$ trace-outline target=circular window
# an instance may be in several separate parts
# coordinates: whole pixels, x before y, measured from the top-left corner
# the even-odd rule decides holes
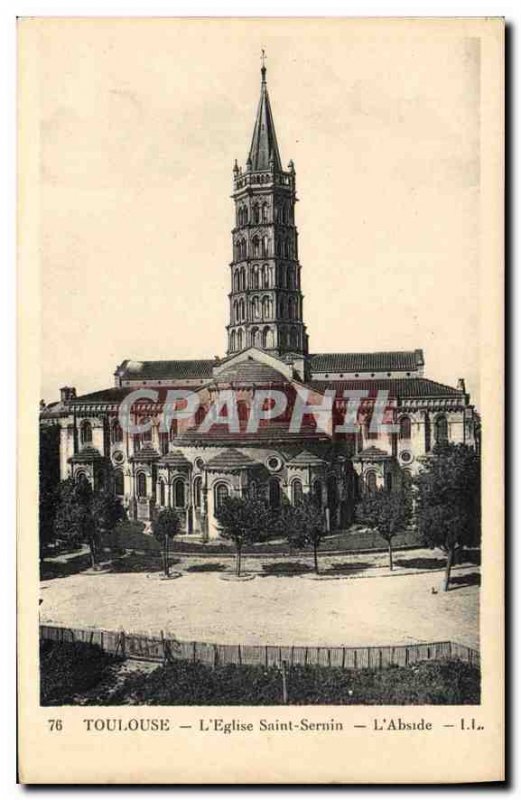
[[[201,471],[203,470],[205,466],[205,462],[204,461],[201,457],[197,457],[194,462],[195,467],[199,470]]]
[[[282,465],[281,459],[278,456],[272,455],[267,458],[266,463],[267,466],[270,471],[275,472],[281,469]]]
[[[112,455],[112,460],[113,458],[114,463],[119,464],[123,462],[124,460],[124,453],[120,450],[115,450]]]
[[[408,451],[402,451],[400,455],[400,457],[403,463],[408,463],[412,461],[412,456],[410,452]]]

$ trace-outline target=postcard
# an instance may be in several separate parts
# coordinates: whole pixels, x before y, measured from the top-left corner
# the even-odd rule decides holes
[[[504,20],[497,18],[250,18],[19,18],[19,417],[18,508],[19,776],[26,784],[373,784],[478,783],[504,780],[503,369]]]

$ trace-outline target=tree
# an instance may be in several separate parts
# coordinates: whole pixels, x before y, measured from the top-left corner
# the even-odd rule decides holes
[[[92,498],[92,513],[99,538],[104,534],[112,534],[118,523],[122,521],[126,518],[126,513],[120,498],[116,496],[110,491],[106,489],[102,490],[94,494]]]
[[[61,482],[59,486],[59,501],[54,523],[55,534],[58,538],[67,539],[77,544],[82,543],[88,544],[93,568],[96,567],[99,542],[98,532],[92,510],[92,490],[89,482],[85,477],[77,480],[70,478]]]
[[[389,491],[385,489],[381,489],[374,492],[365,494],[357,505],[355,514],[357,521],[376,531],[387,542],[389,557],[389,568],[393,571],[393,557],[392,542],[395,535],[406,527],[411,517],[411,502],[410,493],[405,491]]]
[[[41,425],[39,440],[39,528],[40,556],[43,557],[49,544],[55,540],[54,522],[59,501],[59,493],[58,488],[60,480],[59,473],[59,444],[60,428],[56,424],[46,427]]]
[[[311,545],[313,549],[315,573],[319,574],[318,555],[318,548],[325,533],[325,523],[324,512],[317,504],[314,498],[305,495],[298,504],[293,506],[289,505],[284,506],[282,510],[280,524],[288,541],[290,548],[301,548]]]
[[[447,560],[445,573],[444,590],[449,588],[451,571],[457,550],[462,546],[479,546],[481,535],[481,497],[480,460],[478,454],[471,448],[463,444],[450,444],[441,449],[435,448],[424,468],[414,480],[416,491],[416,515],[420,537],[426,545],[432,548],[439,547],[445,552]]]
[[[242,551],[245,544],[257,542],[261,540],[270,526],[271,512],[269,505],[264,499],[253,497],[225,497],[215,513],[221,536],[225,539],[232,541],[235,546],[236,554],[236,560],[235,571],[237,576],[241,576],[241,565]]]
[[[167,508],[160,511],[157,517],[153,520],[152,525],[153,535],[161,545],[162,549],[164,574],[169,578],[169,541],[177,535],[180,529],[180,520],[176,512],[173,509]]]

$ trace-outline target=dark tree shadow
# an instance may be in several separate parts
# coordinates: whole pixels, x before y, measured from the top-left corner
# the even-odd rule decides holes
[[[328,574],[347,575],[356,574],[364,571],[373,566],[370,562],[350,562],[338,563],[331,565],[329,569],[322,574]]]
[[[40,561],[40,580],[44,581],[59,578],[67,577],[81,572],[87,569],[91,566],[91,559],[90,554],[85,553],[64,562]]]
[[[449,587],[449,591],[455,590],[471,586],[481,586],[481,577],[479,573],[475,572],[464,575],[462,575],[451,577]]]
[[[210,563],[206,563],[194,565],[187,567],[185,571],[191,573],[219,572],[223,572],[227,569],[226,565],[221,563],[211,562]]]
[[[129,554],[128,556],[114,559],[111,565],[114,573],[151,573],[164,571],[161,558],[153,556],[149,554],[137,554]],[[169,565],[172,566],[179,563],[181,559],[175,558],[169,558]]]
[[[306,564],[299,562],[278,562],[280,563],[262,564],[263,573],[261,573],[261,577],[273,576],[288,577],[301,575],[312,571],[312,567]]]
[[[395,565],[401,567],[426,570],[444,568],[446,564],[446,559],[442,557],[433,557],[431,558],[427,557],[409,558],[405,558],[395,559]]]

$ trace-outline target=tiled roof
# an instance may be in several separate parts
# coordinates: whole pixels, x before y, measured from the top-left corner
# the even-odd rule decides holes
[[[157,380],[166,379],[178,380],[187,379],[204,379],[211,378],[213,368],[217,362],[213,359],[195,359],[197,360],[140,361],[126,360],[117,369],[116,374],[123,380],[146,380],[153,379]]]
[[[184,455],[180,450],[175,450],[168,453],[161,458],[160,463],[162,465],[176,467],[186,468],[190,466],[190,462]]]
[[[265,385],[273,383],[288,383],[287,377],[277,370],[267,365],[252,359],[251,359],[231,365],[216,377],[216,382],[221,383],[253,384],[260,385]]]
[[[400,351],[365,353],[330,353],[314,354],[310,356],[311,372],[330,372],[334,373],[374,371],[374,372],[402,370],[407,371],[415,370],[424,363],[422,350]]]
[[[345,390],[369,390],[369,396],[375,396],[378,390],[388,390],[390,398],[419,398],[442,397],[463,397],[465,393],[461,390],[424,378],[399,378],[397,379],[360,379],[341,381],[312,381],[308,384],[319,391],[324,391],[329,388],[335,388],[340,397]]]
[[[208,461],[207,468],[216,470],[225,469],[244,469],[255,465],[258,463],[249,457],[249,456],[234,448],[230,448],[218,454]]]
[[[326,462],[322,459],[307,450],[302,451],[288,462],[287,466],[297,466],[320,465]]]
[[[365,460],[375,460],[391,458],[391,454],[381,449],[374,446],[370,446],[354,456],[355,458]]]
[[[139,450],[134,452],[134,454],[130,457],[129,461],[134,462],[151,462],[156,461],[159,457],[159,453],[155,449],[150,446],[144,446]]]
[[[279,444],[283,441],[294,442],[302,440],[326,440],[330,439],[329,435],[317,430],[315,426],[303,424],[298,432],[289,431],[289,422],[279,422],[275,420],[268,420],[263,424],[261,423],[256,433],[247,433],[246,424],[241,421],[241,432],[230,432],[225,425],[212,426],[208,432],[200,432],[194,427],[181,432],[174,441],[181,446],[191,443],[203,444],[207,442],[213,444],[218,442],[224,444],[233,443],[237,444],[242,443],[246,444],[275,441]]]
[[[90,446],[88,446],[73,455],[69,460],[72,463],[90,463],[101,460],[104,458],[100,452],[96,449]]]

